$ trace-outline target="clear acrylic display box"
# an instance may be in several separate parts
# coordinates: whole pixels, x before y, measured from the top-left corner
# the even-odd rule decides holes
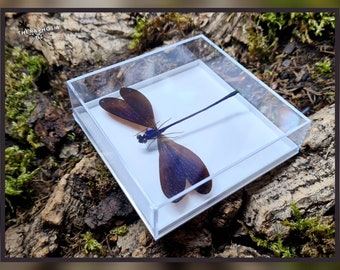
[[[159,238],[236,191],[291,157],[297,154],[310,126],[310,120],[203,35],[199,35],[194,37],[72,79],[67,82],[74,117],[90,140],[155,239]],[[120,98],[119,91],[123,86],[138,89],[151,103],[158,126],[164,126],[187,116],[211,104],[237,88],[239,93],[215,106],[168,129],[165,134],[170,139],[194,152],[205,164],[209,172],[210,176],[194,185],[187,185],[184,191],[171,198],[166,198],[161,189],[159,170],[159,155],[156,141],[145,144],[139,144],[135,136],[146,129],[145,128],[114,117],[99,106],[99,99],[110,96]],[[194,189],[212,179],[212,190],[207,194],[200,194]],[[179,202],[172,201],[183,196]]]

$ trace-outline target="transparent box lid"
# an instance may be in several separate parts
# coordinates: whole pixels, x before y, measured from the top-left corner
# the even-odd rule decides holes
[[[155,239],[159,238],[288,159],[297,153],[305,137],[311,121],[203,35],[199,35],[194,37],[101,69],[67,81],[68,88],[74,117],[94,146],[97,151]],[[126,101],[121,95],[120,89],[128,87],[134,89],[140,93],[150,102],[156,123],[159,129],[203,109],[235,90],[237,94],[204,111],[169,128],[162,133],[167,139],[154,138],[145,144],[139,143],[136,137],[148,128],[156,128],[141,125],[114,115],[100,106],[100,99],[111,97]],[[177,191],[174,196],[168,196],[162,187],[164,183]],[[208,173],[199,175],[193,173],[200,166],[205,166]],[[121,107],[114,103],[114,111],[127,110],[125,105]],[[139,114],[144,114],[142,102],[139,106]],[[210,182],[212,187],[208,190],[204,189]],[[189,181],[191,176],[195,178],[195,182]],[[197,156],[201,163],[197,165]]]

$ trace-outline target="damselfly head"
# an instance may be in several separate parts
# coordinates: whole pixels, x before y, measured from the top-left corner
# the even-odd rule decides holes
[[[162,133],[157,129],[155,128],[156,129],[149,128],[151,129],[147,129],[144,134],[140,135],[142,134],[137,135],[137,139],[139,143],[146,143],[148,140],[155,139]]]
[[[146,134],[140,135],[141,134],[137,135],[137,139],[139,143],[146,143],[147,141],[147,139],[145,135]]]

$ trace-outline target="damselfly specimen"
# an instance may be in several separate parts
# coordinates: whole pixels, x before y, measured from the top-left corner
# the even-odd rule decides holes
[[[162,134],[165,130],[206,110],[231,97],[237,94],[239,91],[234,91],[212,104],[198,111],[163,128],[157,128],[152,106],[149,100],[143,94],[136,90],[131,88],[120,88],[120,94],[123,99],[110,97],[104,98],[99,101],[100,106],[109,113],[144,127],[145,133],[137,135],[137,138],[140,143],[145,143],[151,139],[157,139],[159,155],[159,171],[161,187],[163,192],[167,198],[171,198],[184,190],[187,182],[193,185],[210,176],[208,169],[203,162],[197,155],[187,148],[175,142]],[[195,190],[202,194],[206,194],[210,192],[212,187],[212,180],[210,180],[199,187]],[[174,201],[175,202],[181,201],[182,197]]]

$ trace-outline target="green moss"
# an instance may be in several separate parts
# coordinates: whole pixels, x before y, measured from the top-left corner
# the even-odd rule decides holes
[[[38,173],[39,169],[33,167],[33,161],[35,157],[35,150],[40,146],[40,142],[29,123],[29,120],[36,106],[35,102],[38,91],[35,82],[43,72],[47,69],[47,65],[42,56],[33,56],[28,54],[28,52],[19,48],[11,48],[7,46],[5,48],[5,109],[6,117],[5,126],[6,134],[12,139],[18,142],[21,146],[14,145],[5,149],[5,184],[6,206],[6,216],[8,219],[14,216],[13,205],[17,204],[18,198],[25,199],[30,194],[29,188],[34,176]]]
[[[333,71],[332,64],[331,60],[330,59],[326,57],[323,61],[316,62],[315,65],[315,71],[319,73],[324,74],[331,75],[332,71]]]
[[[278,38],[276,37],[272,39],[265,35],[262,30],[258,29],[250,28],[248,31],[248,48],[250,55],[250,57],[256,59],[260,59],[263,61],[268,62],[266,61],[271,61],[273,57],[273,52],[275,51],[278,44]]]
[[[80,235],[84,242],[83,252],[87,255],[91,254],[94,255],[104,255],[105,253],[103,247],[97,240],[93,238],[93,236],[91,232],[85,232],[87,233],[83,234]]]
[[[25,150],[19,149],[19,146],[13,146],[5,149],[5,194],[10,196],[14,196],[21,195],[25,191],[35,175],[39,172],[39,168],[32,170],[29,169],[35,156],[33,151],[29,150],[30,149]]]
[[[330,218],[315,217],[309,218],[303,218],[295,203],[291,203],[291,207],[293,215],[292,221],[284,220],[281,224],[290,228],[290,234],[284,240],[280,234],[273,240],[262,239],[261,237],[257,236],[251,231],[241,222],[243,228],[247,231],[253,242],[255,242],[258,246],[263,248],[272,252],[274,256],[287,258],[296,257],[330,257],[334,256],[335,248],[335,222]]]
[[[327,257],[335,255],[329,252],[329,247],[325,248],[327,246],[331,246],[335,238],[335,223],[332,219],[319,217],[303,218],[295,203],[292,203],[291,205],[294,218],[292,221],[287,221],[289,220],[282,221],[282,225],[288,226],[291,230],[293,235],[299,238],[301,242],[300,249],[301,255],[305,256],[322,257]]]
[[[148,24],[150,22],[144,17],[140,18],[137,18],[136,21],[135,31],[131,36],[132,40],[130,43],[129,47],[130,49],[134,49],[138,47],[142,40],[145,36],[146,34],[144,30]]]
[[[192,27],[192,18],[186,15],[176,12],[170,12],[163,15],[155,17],[151,19],[147,19],[146,17],[138,18],[136,19],[135,32],[131,36],[132,40],[129,46],[130,49],[139,51],[140,52],[157,46],[162,45],[163,41],[170,39],[175,32],[179,32],[183,35],[188,32],[189,32]]]
[[[124,234],[128,233],[128,229],[125,223],[124,225],[123,225],[111,230],[110,233],[110,235],[114,235],[121,236],[126,235]]]
[[[335,101],[335,93],[334,88],[329,86],[330,85],[329,80],[333,78],[334,77],[335,67],[331,59],[327,57],[326,57],[319,61],[315,63],[315,64],[311,66],[309,70],[311,78],[314,79],[314,80],[323,91],[326,99],[329,104],[333,104]]]
[[[6,133],[23,143],[28,143],[34,148],[41,146],[38,139],[29,125],[29,118],[34,110],[35,106],[33,98],[37,91],[34,81],[35,82],[41,73],[47,68],[47,64],[44,60],[42,56],[31,56],[25,51],[19,48],[12,49],[6,46],[5,79],[5,96],[6,124]]]
[[[254,14],[254,19],[258,27],[251,27],[248,31],[248,35],[249,41],[248,45],[249,51],[253,57],[265,60],[273,58],[273,50],[277,45],[280,37],[290,38],[294,38],[296,41],[309,44],[313,42],[313,40],[324,35],[328,38],[331,35],[334,39],[335,21],[335,13],[321,12],[317,13],[313,12],[266,12],[268,13]]]
[[[269,39],[273,39],[279,36],[280,32],[287,29],[292,29],[292,33],[295,38],[303,43],[313,43],[312,37],[313,38],[324,35],[329,30],[333,31],[335,28],[335,14],[326,12],[314,13],[316,12],[292,12],[288,13],[280,12],[277,13],[269,12],[267,13],[263,13],[258,17],[257,24],[266,26]]]
[[[244,223],[240,222],[243,227],[248,233],[251,239],[257,246],[269,251],[275,256],[278,257],[287,258],[296,257],[296,249],[294,246],[290,246],[285,243],[284,240],[281,235],[279,235],[272,241],[266,239],[262,239],[262,238],[257,236],[251,231],[246,227]]]

